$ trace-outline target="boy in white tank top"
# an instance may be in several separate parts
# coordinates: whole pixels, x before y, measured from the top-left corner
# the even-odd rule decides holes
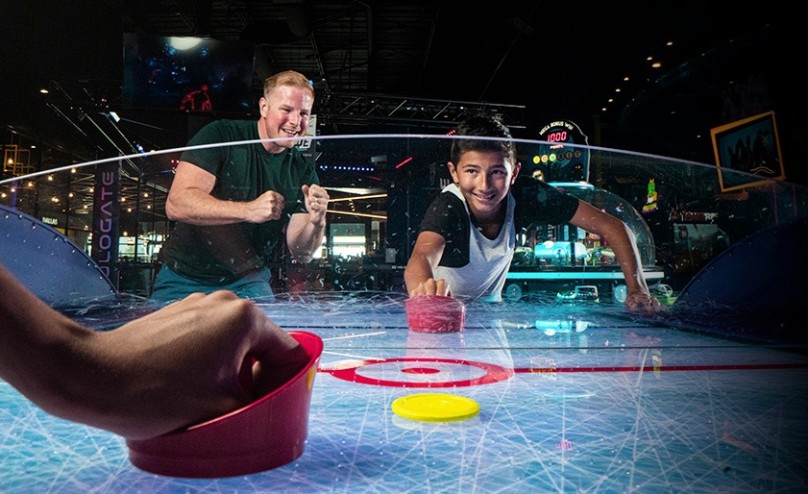
[[[450,159],[447,164],[453,183],[444,188],[428,209],[404,274],[409,296],[434,295],[448,295],[467,300],[481,299],[499,302],[515,247],[514,209],[516,201],[510,191],[520,171],[510,130],[495,117],[482,115],[468,118],[458,126],[457,135],[469,138],[453,140]],[[652,314],[662,310],[660,303],[650,294],[642,272],[642,265],[633,234],[621,220],[541,181],[536,181],[537,221],[555,225],[568,223],[601,236],[612,248],[624,274],[628,291],[625,305],[630,312]]]

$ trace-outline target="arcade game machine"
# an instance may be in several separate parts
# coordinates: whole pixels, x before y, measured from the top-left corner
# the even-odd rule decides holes
[[[611,249],[596,235],[571,225],[550,225],[533,222],[528,213],[517,216],[517,247],[502,296],[508,300],[518,300],[526,296],[552,296],[562,301],[574,301],[577,294],[582,294],[581,301],[625,301],[626,289],[623,275]],[[652,291],[660,290],[669,295],[664,282],[665,271],[656,264],[654,239],[647,224],[639,211],[626,200],[589,182],[589,153],[586,136],[574,122],[561,120],[550,123],[540,131],[540,139],[547,143],[540,144],[528,162],[523,161],[521,180],[512,188],[519,204],[520,197],[530,193],[531,180],[542,180],[620,219],[627,224],[635,235],[643,266],[644,275]]]

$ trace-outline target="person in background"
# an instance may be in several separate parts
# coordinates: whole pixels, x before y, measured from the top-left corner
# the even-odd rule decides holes
[[[314,89],[306,77],[296,71],[284,71],[267,78],[259,104],[259,120],[218,120],[205,125],[189,142],[189,147],[201,146],[183,151],[166,202],[167,217],[177,223],[161,253],[162,266],[154,281],[151,298],[158,302],[171,302],[195,292],[209,293],[221,289],[230,290],[245,298],[272,297],[271,274],[267,264],[285,231],[285,240],[293,259],[307,263],[321,245],[326,225],[326,211],[330,195],[320,185],[313,162],[306,160],[295,146],[307,130],[314,100]],[[226,143],[260,139],[264,142],[243,145],[215,145]]]
[[[208,92],[209,88],[207,84],[202,84],[199,89],[192,90],[184,96],[180,104],[180,109],[182,110],[208,112],[213,111],[212,103]]]
[[[448,168],[453,181],[433,200],[422,221],[421,228],[404,273],[406,287],[410,297],[426,295],[447,295],[465,299],[502,300],[502,292],[515,248],[514,212],[517,203],[510,190],[521,171],[510,132],[497,117],[480,115],[468,118],[458,126],[457,135],[470,138],[453,140]],[[542,181],[535,181],[536,210],[531,212],[538,222],[556,225],[568,223],[601,236],[614,252],[625,278],[627,289],[626,307],[631,312],[653,314],[662,310],[661,304],[650,293],[642,271],[642,265],[633,233],[622,221]]]
[[[285,382],[306,365],[308,358],[305,350],[294,338],[268,318],[256,304],[227,291],[192,295],[112,330],[94,331],[61,314],[38,298],[0,264],[0,376],[32,402],[52,415],[109,431],[130,439],[146,439],[213,418],[248,404],[271,390],[265,388],[272,382]]]

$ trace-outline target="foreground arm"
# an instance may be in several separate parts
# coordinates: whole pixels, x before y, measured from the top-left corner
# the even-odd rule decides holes
[[[286,238],[288,247],[293,258],[306,262],[310,261],[315,251],[321,246],[326,224],[326,215],[329,198],[327,191],[318,185],[314,184],[310,186],[306,185],[302,186],[302,190],[307,213],[297,213],[292,215],[288,224]]]
[[[584,201],[579,201],[579,205],[570,223],[589,232],[595,233],[602,237],[612,249],[623,273],[626,283],[627,291],[626,306],[629,311],[647,314],[652,314],[662,311],[662,307],[658,300],[651,295],[643,275],[642,264],[634,236],[628,226],[616,217],[599,210]]]
[[[212,418],[247,404],[267,390],[261,388],[261,383],[276,380],[278,375],[289,376],[301,369],[307,360],[304,349],[292,337],[266,317],[262,310],[250,301],[238,298],[230,292],[221,291],[209,295],[195,294],[112,331],[93,331],[62,315],[40,300],[0,266],[0,285],[3,295],[0,299],[0,376],[34,403],[53,415],[107,430],[131,439],[148,438]],[[250,367],[248,355],[255,357],[260,362]]]
[[[166,202],[166,212],[169,219],[202,226],[222,225],[245,222],[258,223],[280,219],[285,205],[284,197],[276,191],[267,191],[252,201],[244,202],[220,200],[210,195],[216,183],[216,177],[209,172],[189,162],[181,161],[176,168],[174,178]]]
[[[445,246],[445,238],[436,232],[424,231],[419,234],[404,273],[405,282],[409,296],[430,295],[449,295],[449,288],[444,279],[434,280],[433,267],[437,265],[443,253]]]

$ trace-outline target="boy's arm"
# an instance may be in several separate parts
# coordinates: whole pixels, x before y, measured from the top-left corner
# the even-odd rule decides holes
[[[618,261],[624,276],[628,293],[625,304],[630,311],[653,314],[662,310],[661,304],[650,293],[643,274],[641,258],[636,244],[634,235],[625,223],[619,219],[592,206],[584,201],[579,201],[579,205],[570,223],[578,227],[601,236],[612,249]]]
[[[444,280],[434,280],[433,267],[437,265],[443,253],[445,246],[445,238],[440,234],[429,231],[424,231],[419,234],[405,270],[404,275],[407,291],[410,296],[423,295],[448,295],[448,288]]]

